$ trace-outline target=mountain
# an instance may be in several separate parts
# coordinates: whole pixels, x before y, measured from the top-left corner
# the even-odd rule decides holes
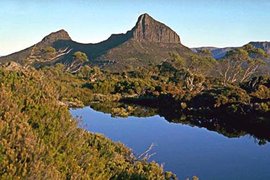
[[[17,62],[21,64],[25,64],[30,62],[42,59],[40,56],[42,55],[40,51],[48,47],[53,47],[55,42],[63,40],[68,41],[66,40],[71,40],[70,36],[68,34],[65,30],[59,30],[61,31],[54,32],[45,37],[38,43],[32,46],[18,52],[13,53],[9,55],[0,57],[0,63],[4,63],[6,62],[13,61]]]
[[[212,54],[213,58],[218,59],[220,59],[224,57],[228,51],[230,51],[234,49],[236,47],[227,47],[223,48],[211,47],[200,47],[198,48],[191,48],[193,52],[196,52],[197,53],[204,50],[209,50]]]
[[[197,53],[204,50],[209,50],[212,54],[212,56],[216,59],[220,59],[224,57],[228,51],[234,50],[235,49],[240,47],[226,47],[222,48],[210,47],[199,47],[197,48],[191,48],[192,51],[196,53]],[[263,49],[266,53],[270,55],[270,42],[264,41],[266,42],[251,42],[247,43],[250,44],[254,46],[255,48],[259,48]]]
[[[62,63],[66,64],[71,62],[73,53],[79,51],[86,53],[92,65],[98,65],[103,68],[115,71],[120,71],[128,67],[147,66],[150,64],[158,64],[168,58],[170,52],[176,52],[185,58],[193,51],[181,44],[180,38],[178,34],[166,25],[156,20],[147,14],[142,14],[138,19],[135,26],[124,34],[113,34],[106,40],[99,43],[91,44],[93,43],[83,44],[72,40],[65,30],[61,30],[50,34],[44,38],[38,43],[28,48],[4,57],[0,57],[0,62],[15,61],[21,64],[34,64],[39,66],[49,64]],[[56,49],[56,55],[49,58],[45,55],[48,47],[52,47]]]
[[[147,14],[144,14],[139,17],[137,22],[134,28],[131,30],[132,38],[140,42],[146,42],[165,43],[180,44],[180,38],[177,34],[177,33],[164,24],[157,21]]]
[[[72,47],[72,52],[79,51],[85,52],[91,61],[91,63],[95,65],[99,65],[100,67],[114,71],[121,71],[130,68],[141,66],[149,66],[149,64],[158,64],[168,58],[170,52],[176,52],[180,54],[184,57],[187,57],[192,51],[186,47],[182,45],[180,39],[179,35],[166,25],[162,23],[157,21],[148,14],[142,14],[138,19],[135,25],[132,29],[128,31],[124,34],[115,34],[111,35],[108,39],[99,43],[93,44],[84,44],[73,41],[67,40],[62,40],[55,42],[54,47]]]
[[[96,59],[99,60],[105,60],[113,63],[114,65],[106,66],[111,68],[121,69],[129,67],[146,66],[150,64],[157,64],[169,58],[169,52],[176,52],[185,58],[192,52],[191,50],[181,44],[180,37],[171,29],[167,26],[155,20],[147,14],[144,14],[139,17],[137,22],[134,28],[126,33],[125,36],[128,36],[127,41],[114,48],[110,49],[101,56]]]

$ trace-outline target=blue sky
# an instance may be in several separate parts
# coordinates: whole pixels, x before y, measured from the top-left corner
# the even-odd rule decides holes
[[[1,22],[0,31],[0,55],[5,55],[25,48],[36,43],[49,33],[60,29],[64,29],[68,31],[73,40],[84,43],[97,42],[104,40],[109,37],[111,33],[123,33],[130,29],[134,26],[139,15],[146,12],[156,19],[168,25],[180,35],[182,43],[188,47],[211,46],[223,47],[228,46],[240,46],[251,41],[270,41],[270,1],[266,0],[186,0],[174,0],[170,1],[152,0],[112,0],[108,1],[102,0],[38,0],[0,0],[0,18]]]

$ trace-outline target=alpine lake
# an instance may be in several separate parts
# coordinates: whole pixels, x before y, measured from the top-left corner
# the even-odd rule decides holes
[[[164,169],[175,173],[179,179],[191,178],[195,176],[202,180],[238,180],[242,179],[249,180],[265,180],[270,179],[270,144],[267,138],[269,132],[263,132],[260,130],[250,132],[248,129],[234,128],[217,120],[183,116],[177,117],[158,112],[156,109],[137,106],[132,106],[133,111],[122,117],[115,115],[114,105],[102,104],[92,104],[91,106],[80,108],[70,110],[72,116],[79,119],[80,123],[80,127],[94,133],[102,134],[116,142],[120,142],[131,148],[135,156],[139,157],[142,155],[149,158],[148,161],[155,161],[163,165]],[[127,105],[120,105],[120,107],[127,107]]]

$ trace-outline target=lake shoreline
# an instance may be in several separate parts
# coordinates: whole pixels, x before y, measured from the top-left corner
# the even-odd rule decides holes
[[[231,157],[238,158],[243,157],[247,160],[242,159],[237,161],[236,166],[244,166],[243,162],[249,161],[253,161],[251,157],[261,156],[259,157],[266,157],[262,154],[267,152],[263,150],[270,147],[269,143],[267,143],[263,146],[256,145],[259,141],[250,139],[250,136],[242,132],[235,136],[227,134],[227,136],[221,135],[217,131],[204,128],[188,123],[183,120],[180,122],[169,123],[164,117],[158,116],[151,111],[143,117],[141,113],[136,115],[141,115],[139,118],[135,116],[123,118],[119,118],[106,111],[106,115],[102,111],[102,107],[98,106],[98,112],[97,108],[85,107],[81,109],[75,109],[70,112],[73,114],[81,115],[84,123],[86,123],[89,131],[103,134],[114,141],[119,141],[132,149],[137,154],[139,154],[149,147],[152,143],[156,144],[152,153],[156,153],[151,160],[155,160],[160,163],[165,163],[165,169],[174,171],[181,179],[195,175],[201,178],[208,179],[207,177],[218,177],[218,179],[231,179],[233,177],[245,177],[245,179],[249,179],[239,171],[240,175],[233,173],[232,169],[225,165],[229,165],[228,160],[232,160]],[[214,159],[218,158],[220,162],[223,155],[227,159],[222,160],[224,162],[215,166],[223,169],[214,170],[215,168],[209,165],[208,166],[214,169],[203,168],[204,164],[210,163]],[[220,173],[223,171],[230,171],[232,176],[229,178],[224,173],[222,178],[222,174],[208,174],[213,171],[216,171]],[[250,177],[256,177],[254,173],[259,170],[257,166],[256,170],[249,172]],[[183,160],[184,157],[191,158],[198,157],[192,161],[190,159]],[[266,163],[266,161],[260,158],[257,163],[262,161]],[[103,110],[110,109],[107,105]],[[128,105],[123,105],[118,106],[123,108]],[[250,152],[256,149],[260,152]],[[198,169],[197,164],[200,165],[201,170]],[[262,177],[269,177],[266,173]],[[144,113],[144,111],[139,109],[138,111]],[[221,156],[216,156],[218,152]],[[199,159],[203,159],[202,163]],[[264,174],[267,171],[263,170]],[[233,149],[237,147],[238,149]]]

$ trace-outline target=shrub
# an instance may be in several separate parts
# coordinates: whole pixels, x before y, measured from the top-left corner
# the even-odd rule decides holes
[[[267,87],[263,85],[259,85],[258,89],[254,92],[250,94],[252,95],[252,96],[257,98],[260,99],[269,99],[270,97],[270,88],[267,88]]]
[[[83,62],[88,60],[88,58],[86,54],[82,52],[78,51],[73,54],[74,59],[78,60],[83,61]]]
[[[200,107],[211,107],[209,108],[219,107],[228,103],[243,103],[245,104],[250,102],[250,98],[248,94],[243,89],[236,87],[232,86],[230,87],[217,87],[209,90],[205,90],[196,96],[191,100],[191,104],[192,106],[197,108]]]
[[[17,71],[7,71],[0,68],[0,138],[0,179],[115,179],[123,177],[142,179],[165,179],[165,175],[162,168],[157,164],[139,160],[132,155],[131,151],[119,143],[114,143],[102,136],[89,133],[82,129],[78,128],[78,122],[71,117],[68,107],[59,102],[61,97],[67,97],[75,99],[84,97],[88,93],[81,94],[80,86],[77,85],[83,82],[77,80],[73,75],[63,73],[57,69],[44,69],[40,71],[26,69],[24,68]],[[78,90],[80,93],[76,94]]]

